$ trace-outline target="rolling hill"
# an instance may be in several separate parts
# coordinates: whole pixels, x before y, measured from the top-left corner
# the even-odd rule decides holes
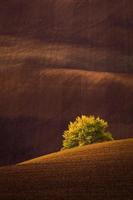
[[[123,74],[91,72],[80,70],[58,69],[28,68],[6,68],[1,71],[0,82],[0,92],[1,96],[0,103],[0,133],[1,137],[0,144],[0,161],[1,165],[16,162],[52,152],[56,151],[61,148],[63,130],[65,130],[69,121],[74,120],[77,115],[86,114],[88,115],[93,114],[101,117],[105,119],[109,122],[112,133],[115,138],[124,138],[133,137],[132,130],[133,126],[132,122],[133,106],[133,82],[132,75],[128,74]]]
[[[124,138],[133,137],[132,131],[133,125],[132,117],[133,115],[133,69],[132,65],[133,61],[133,39],[132,35],[133,31],[132,24],[133,15],[132,11],[133,5],[131,0],[116,1],[103,0],[83,1],[75,0],[20,0],[1,0],[0,3],[0,165],[10,164],[14,163],[59,150],[62,142],[62,133],[69,121],[74,119],[77,115],[85,114],[89,115],[94,114],[104,118],[109,121],[110,128],[115,138]]]
[[[129,139],[127,140],[123,140],[85,146],[59,152],[31,160],[20,164],[16,166],[12,166],[8,167],[0,168],[0,199],[5,200],[17,199],[24,200],[24,199],[29,200],[41,200],[58,199],[58,200],[65,199],[63,200],[69,199],[73,200],[78,199],[83,199],[98,200],[102,199],[111,200],[132,200],[133,198],[132,188],[133,178],[132,167],[133,169],[133,139]]]
[[[84,0],[68,0],[70,1],[62,0],[28,0],[30,1],[22,0],[21,1],[15,0],[10,0],[6,1],[2,0],[0,4],[0,42],[1,50],[7,54],[6,59],[2,56],[1,60],[2,64],[8,60],[8,63],[11,63],[11,59],[16,56],[15,63],[23,64],[23,55],[20,62],[17,55],[27,54],[31,54],[29,59],[38,64],[40,57],[43,58],[43,67],[50,64],[54,67],[57,66],[84,69],[102,71],[133,72],[132,64],[133,48],[133,5],[131,0],[119,0],[115,1],[103,0],[102,2],[99,0],[88,1]],[[10,59],[9,55],[10,51],[12,55]],[[53,60],[50,60],[52,56]]]
[[[98,45],[113,46],[121,49],[123,46],[126,51],[126,47],[131,50],[133,50],[132,47],[133,43],[132,36],[133,31],[132,26],[132,21],[133,15],[132,10],[133,6],[131,0],[122,0],[124,1],[117,0],[117,2],[114,0],[110,1],[106,0],[101,1],[99,0],[90,1],[82,0],[83,1],[77,0],[76,1],[72,0],[67,1],[65,0],[29,0],[28,2],[24,0],[18,2],[17,0],[10,0],[6,1],[2,0],[0,7],[1,19],[0,32],[4,35],[13,35],[34,38],[38,38],[51,40],[58,41],[85,42],[90,42]],[[128,34],[128,39],[126,38]]]

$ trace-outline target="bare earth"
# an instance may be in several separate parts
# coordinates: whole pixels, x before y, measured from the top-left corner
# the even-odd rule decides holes
[[[104,118],[109,122],[111,130],[115,138],[124,138],[133,137],[133,122],[132,118],[133,114],[133,44],[133,30],[132,26],[133,18],[133,5],[131,0],[111,0],[96,0],[90,1],[82,0],[70,1],[60,0],[22,0],[18,2],[18,0],[1,0],[0,5],[0,165],[2,165],[14,163],[59,150],[61,147],[63,130],[66,129],[68,122],[73,119],[78,115],[84,114],[88,115],[93,114]]]
[[[132,170],[133,166],[133,139],[129,139],[127,140],[123,140],[85,146],[81,148],[76,148],[69,150],[64,151],[41,157],[21,164],[16,166],[12,166],[3,168],[0,168],[0,199],[5,200],[51,200],[51,199],[58,200],[69,200],[67,199],[75,200],[79,199],[86,200],[90,199],[91,200],[132,200],[133,198],[132,188],[133,178],[133,174]]]

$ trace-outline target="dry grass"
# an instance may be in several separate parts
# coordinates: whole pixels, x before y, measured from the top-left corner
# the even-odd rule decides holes
[[[52,200],[50,199],[59,200],[71,200],[82,199],[99,200],[132,200],[133,198],[132,190],[133,176],[132,170],[133,166],[133,139],[129,139],[127,140],[123,140],[92,145],[56,153],[42,157],[29,161],[20,164],[16,166],[5,167],[0,169],[0,199],[5,200]]]

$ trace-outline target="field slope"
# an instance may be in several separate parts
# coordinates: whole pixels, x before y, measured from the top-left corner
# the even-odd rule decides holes
[[[45,0],[7,0],[9,1],[1,0],[0,3],[0,166],[16,163],[56,151],[60,149],[62,140],[62,134],[70,120],[74,120],[77,115],[85,114],[88,115],[92,114],[103,118],[109,122],[110,130],[117,139],[133,137],[133,122],[132,118],[133,114],[133,40],[133,5],[132,0],[102,0]]]
[[[101,200],[132,200],[133,198],[132,188],[133,176],[132,167],[133,169],[133,139],[128,139],[126,140],[121,140],[117,141],[98,144],[90,145],[60,152],[52,154],[28,161],[20,164],[16,166],[5,167],[0,169],[0,199],[5,200],[15,200],[17,199],[22,200],[26,199],[27,200],[43,200],[47,199],[48,200],[52,199],[57,200],[80,199]]]
[[[63,130],[64,132],[70,120],[74,120],[76,116],[84,114],[88,115],[92,114],[104,118],[109,122],[110,130],[115,138],[119,139],[133,137],[133,133],[131,131],[133,128],[132,118],[133,114],[133,75],[129,74],[123,74],[99,72],[91,72],[82,70],[62,69],[46,69],[37,67],[33,68],[24,68],[19,67],[15,68],[9,68],[1,70],[0,75],[0,92],[1,96],[0,101],[0,138],[1,136],[0,145],[0,165],[10,164],[26,160],[56,151],[61,148]]]
[[[8,64],[21,65],[29,62],[38,64],[41,62],[43,66],[50,65],[53,67],[58,66],[62,67],[76,68],[101,71],[129,72],[133,72],[132,64],[133,46],[133,22],[133,5],[131,0],[119,0],[115,1],[103,0],[102,2],[99,0],[88,1],[84,0],[68,0],[70,1],[62,0],[28,0],[30,1],[22,0],[21,1],[15,0],[1,0],[0,9],[0,65]]]

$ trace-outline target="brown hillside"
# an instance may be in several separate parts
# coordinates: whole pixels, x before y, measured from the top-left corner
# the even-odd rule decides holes
[[[132,119],[133,113],[133,75],[129,73],[133,71],[132,62],[133,64],[133,30],[132,26],[133,12],[132,13],[133,4],[131,0],[111,0],[113,1],[105,0],[95,0],[91,1],[83,0],[20,0],[1,0],[0,3],[0,165],[12,163],[30,158],[57,150],[61,147],[62,137],[62,132],[66,127],[67,123],[78,115],[83,114],[92,114],[99,115],[109,121],[111,130],[116,138],[125,138],[133,136],[131,131],[133,127],[133,123]],[[117,74],[107,72],[127,72]],[[97,72],[102,70],[102,74]]]
[[[0,32],[4,34],[11,34],[35,37],[40,37],[45,40],[46,37],[50,39],[61,40],[74,40],[78,41],[82,40],[89,41],[100,44],[101,43],[108,45],[117,45],[123,46],[128,44],[132,49],[133,41],[131,36],[132,34],[132,19],[133,15],[132,11],[133,5],[131,0],[122,0],[124,1],[117,0],[117,2],[114,0],[110,1],[106,0],[101,1],[99,0],[88,1],[84,0],[80,1],[81,0],[71,0],[67,1],[63,0],[29,0],[28,2],[24,0],[20,1],[14,0],[2,1],[0,6],[1,20]],[[130,37],[125,42],[127,35]]]
[[[22,200],[26,199],[27,200],[52,200],[50,199],[59,200],[69,200],[67,199],[75,200],[79,199],[86,200],[104,200],[102,199],[111,200],[132,200],[133,198],[132,188],[133,176],[132,170],[133,166],[133,139],[128,140],[124,140],[92,145],[85,146],[81,148],[77,148],[56,153],[46,156],[35,159],[25,163],[23,165],[1,168],[0,169],[0,199],[5,200],[18,200],[16,199]]]
[[[1,96],[0,101],[0,133],[1,137],[0,144],[1,151],[0,152],[0,162],[3,164],[26,159],[39,155],[51,152],[60,149],[62,140],[62,133],[69,121],[74,119],[77,115],[86,114],[90,115],[91,114],[98,115],[109,121],[111,131],[112,131],[115,138],[122,138],[133,137],[132,131],[133,125],[132,121],[133,109],[133,76],[128,74],[122,74],[91,72],[80,70],[58,69],[45,69],[36,67],[32,68],[17,67],[7,68],[0,70],[0,92]]]
[[[62,60],[58,58],[62,56],[59,48],[63,48],[65,54],[63,62],[65,66],[69,63],[69,68],[77,68],[102,71],[114,71],[133,72],[132,64],[133,46],[133,4],[131,0],[111,0],[113,1],[105,0],[95,0],[91,1],[81,0],[68,0],[70,1],[62,0],[20,0],[22,1],[14,0],[7,0],[9,1],[2,0],[0,3],[0,42],[5,48],[0,50],[5,51],[12,43],[12,37],[16,37],[14,40],[18,42],[17,44],[20,48],[25,39],[32,40],[39,39],[45,50],[50,48],[50,51],[54,58],[53,66],[54,68],[54,64],[61,66]],[[46,64],[52,63],[48,60],[48,57],[43,56],[45,61],[49,61]],[[52,46],[48,45],[46,47],[46,42],[52,42]],[[72,44],[68,47],[64,46],[64,44]],[[17,55],[15,51],[11,51],[13,55]],[[80,51],[76,45],[81,45]],[[37,50],[36,45],[32,48]],[[37,61],[34,56],[33,62]],[[2,37],[7,35],[8,39]],[[22,42],[19,42],[20,38],[22,38]],[[76,47],[74,49],[70,50],[72,47]],[[22,51],[22,49],[18,50],[17,51]],[[3,60],[1,57],[1,63]],[[62,46],[58,44],[63,44]]]

